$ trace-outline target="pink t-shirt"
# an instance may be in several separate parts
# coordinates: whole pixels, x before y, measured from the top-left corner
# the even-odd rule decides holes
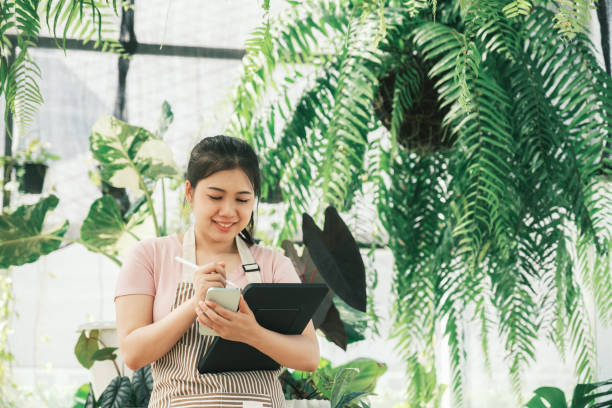
[[[146,239],[136,244],[124,261],[116,284],[115,297],[133,294],[142,294],[154,296],[153,321],[157,321],[169,314],[173,305],[178,285],[181,279],[181,264],[175,260],[176,255],[182,256],[182,246],[177,234],[170,236]],[[266,283],[297,283],[301,282],[290,259],[274,250],[262,247],[255,244],[249,248],[262,273],[262,281]],[[229,272],[227,278],[242,288],[246,286],[249,282],[240,265],[236,270]]]

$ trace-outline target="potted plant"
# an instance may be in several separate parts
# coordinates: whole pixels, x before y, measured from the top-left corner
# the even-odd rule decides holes
[[[311,373],[296,370],[292,371],[286,370],[281,373],[280,379],[285,396],[287,408],[323,408],[360,407],[369,406],[366,397],[372,394],[379,377],[386,372],[386,364],[365,358],[359,358],[334,368],[329,361],[322,358],[319,366],[315,372]]]
[[[48,168],[48,163],[53,160],[58,160],[60,157],[49,152],[49,143],[44,143],[37,139],[31,140],[25,150],[18,151],[13,160],[16,173],[16,177],[19,183],[19,191],[24,193],[37,194],[41,194],[44,183],[44,179]]]

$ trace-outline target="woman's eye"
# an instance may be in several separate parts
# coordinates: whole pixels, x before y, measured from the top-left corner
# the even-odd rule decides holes
[[[222,197],[218,196],[209,196],[209,198],[211,198],[213,200],[221,200]]]
[[[238,202],[242,203],[246,203],[250,200],[246,199],[248,200],[238,199],[237,199]]]

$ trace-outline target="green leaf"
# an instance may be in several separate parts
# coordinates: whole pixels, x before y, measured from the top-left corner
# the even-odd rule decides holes
[[[162,106],[158,129],[155,133],[155,137],[159,139],[163,139],[163,137],[174,120],[174,116],[170,105],[167,101],[163,101]]]
[[[99,334],[98,330],[91,330],[88,337],[84,329],[83,330],[75,346],[74,352],[76,357],[80,364],[87,369],[91,368],[95,362],[93,359],[94,354],[99,350],[99,344],[98,342]]]
[[[387,365],[372,359],[366,358],[358,358],[342,365],[336,368],[339,370],[346,368],[353,368],[358,370],[358,373],[347,386],[346,390],[352,392],[360,391],[367,392],[373,391],[379,378],[387,371]]]
[[[108,347],[97,350],[93,353],[91,357],[92,362],[93,361],[97,361],[114,360],[118,357],[115,353],[115,351],[119,348],[113,347]]]
[[[85,408],[88,397],[90,393],[90,385],[89,383],[85,383],[78,389],[73,398],[75,403],[72,408]]]
[[[81,240],[92,246],[100,249],[106,251],[114,252],[114,247],[121,237],[127,230],[127,226],[123,219],[118,205],[116,201],[112,196],[105,195],[94,201],[90,207],[90,210],[81,227]]]
[[[365,339],[365,333],[368,327],[368,315],[358,310],[351,307],[336,295],[333,296],[333,303],[338,311],[346,332],[348,340],[348,344],[363,340]]]
[[[359,370],[355,368],[342,368],[338,370],[334,379],[334,384],[332,390],[332,396],[330,402],[332,408],[340,408],[339,402],[341,401],[345,394],[349,393],[349,387],[354,378],[356,377],[359,372]]]
[[[553,387],[542,387],[535,390],[534,393],[539,396],[545,400],[550,404],[550,408],[567,408],[567,405],[564,393],[560,389]]]
[[[133,391],[135,395],[137,404],[144,407],[148,406],[149,401],[153,388],[153,378],[150,365],[148,365],[137,370],[133,373],[132,380],[132,385]]]
[[[42,255],[46,255],[58,249],[62,240],[68,229],[68,220],[56,228],[44,229],[45,221],[48,212],[56,208],[59,200],[56,196],[52,195],[30,205],[23,205],[19,207],[12,213],[0,213],[0,235],[2,239],[0,243],[0,268],[7,268],[13,265],[21,265],[38,260]]]
[[[124,376],[118,376],[113,379],[101,395],[98,401],[99,406],[102,408],[124,408],[130,399],[132,391],[131,383],[129,378]]]
[[[111,116],[104,115],[94,124],[90,138],[90,145],[94,158],[100,162],[102,178],[110,184],[118,188],[127,188],[136,193],[151,192],[156,181],[163,177],[172,177],[179,174],[172,156],[172,152],[166,143],[156,138],[144,128],[130,125]]]

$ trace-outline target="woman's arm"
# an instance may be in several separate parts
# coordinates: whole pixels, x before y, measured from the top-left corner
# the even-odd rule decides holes
[[[122,356],[126,364],[130,369],[135,370],[155,361],[168,352],[191,326],[196,318],[195,308],[198,300],[204,298],[209,287],[225,287],[225,273],[222,263],[211,263],[201,267],[194,272],[194,295],[159,321],[153,323],[153,307],[154,297],[149,295],[126,295],[117,297],[115,301],[116,312],[117,332]]]
[[[126,364],[130,369],[135,370],[147,365],[158,359],[168,352],[193,323],[196,317],[194,308],[197,303],[197,298],[193,297],[179,306],[163,318],[153,324],[152,320],[153,302],[154,297],[147,295],[126,295],[117,297],[115,301],[117,329],[121,354]]]
[[[303,371],[315,371],[318,366],[320,357],[318,341],[311,321],[300,335],[285,335],[266,329],[259,325],[245,300],[241,297],[238,312],[232,312],[210,301],[199,302],[196,312],[201,323],[211,328],[220,336],[225,339],[247,343],[286,367]]]

